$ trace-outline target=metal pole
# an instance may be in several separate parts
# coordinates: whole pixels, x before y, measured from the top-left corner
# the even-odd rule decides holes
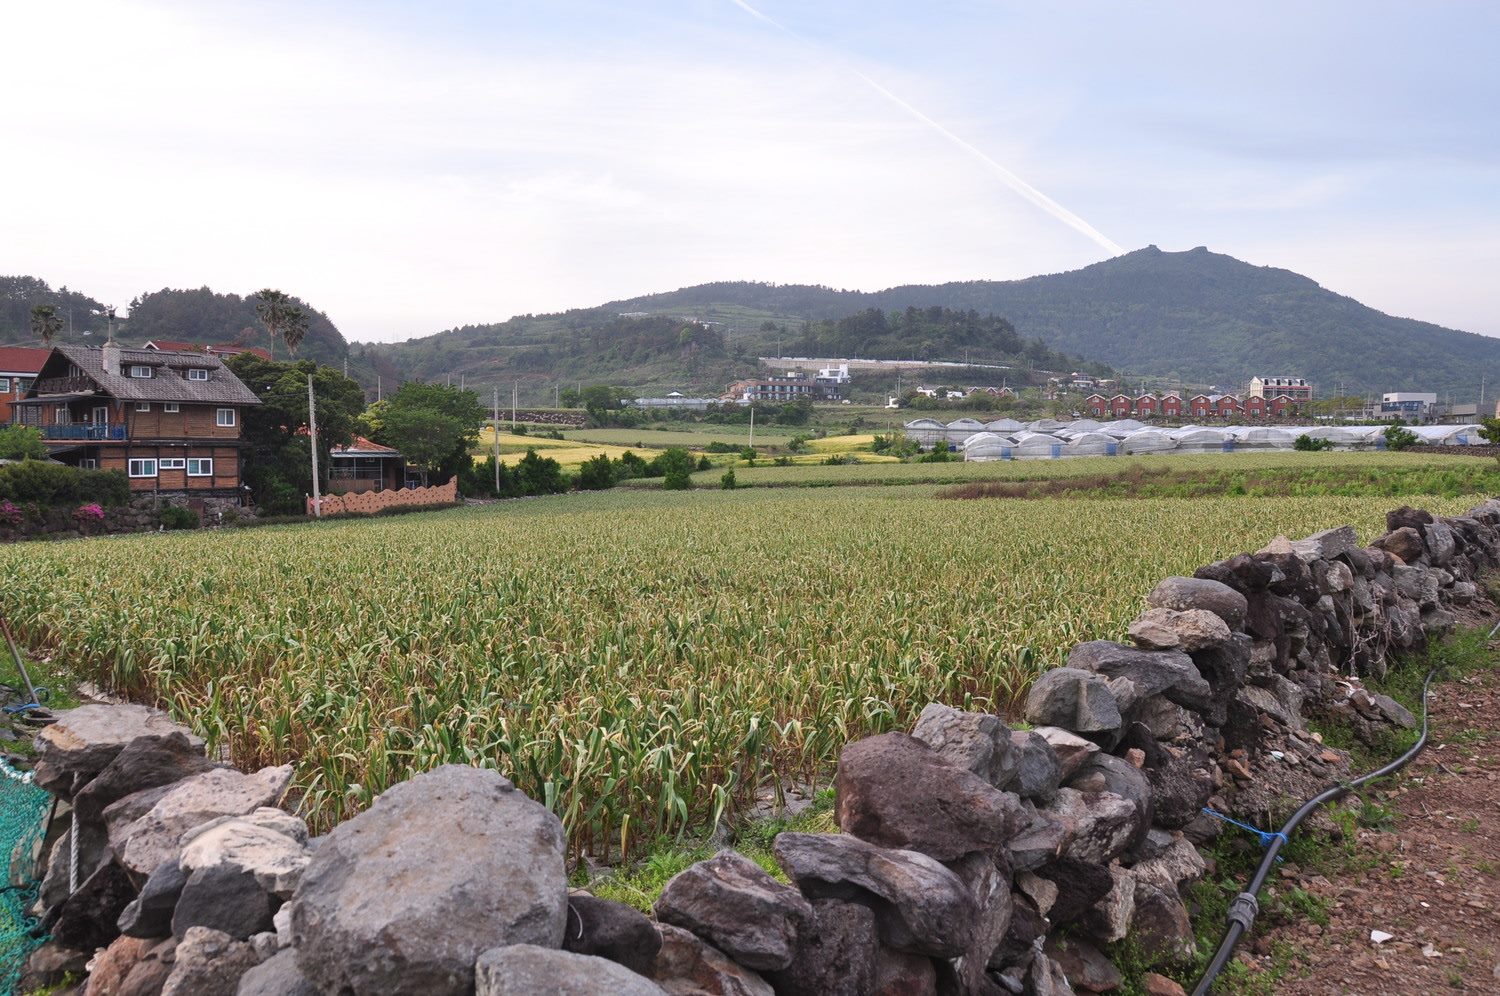
[[[754,434],[754,403],[753,398],[750,404],[750,417],[749,440],[749,447],[753,450]]]
[[[492,456],[494,479],[494,486],[497,497],[499,495],[500,485],[499,453],[500,449],[499,438],[499,418],[498,385],[493,387],[492,404],[493,421],[492,425],[493,445],[493,452]]]
[[[310,373],[307,378],[309,409],[309,426],[311,443],[312,485],[315,518],[321,518],[321,500],[319,478],[318,445],[313,378]]]
[[[517,404],[518,382],[513,381],[512,408],[512,431],[515,431],[517,419]]]

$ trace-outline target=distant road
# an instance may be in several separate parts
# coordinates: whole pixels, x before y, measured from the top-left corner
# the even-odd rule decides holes
[[[1017,368],[1004,365],[950,361],[889,360],[844,358],[780,357],[758,357],[760,365],[790,369],[807,369],[814,370],[824,367],[846,364],[852,369],[900,371],[904,370],[970,368],[976,369],[1013,370]]]

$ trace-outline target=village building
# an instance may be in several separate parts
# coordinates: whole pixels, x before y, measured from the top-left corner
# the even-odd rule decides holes
[[[241,498],[243,410],[262,403],[217,357],[207,352],[124,348],[110,341],[101,347],[58,346],[52,349],[24,397],[14,403],[15,421],[36,427],[42,434],[54,459],[76,467],[118,470],[127,474],[131,491],[236,499]]]
[[[14,419],[13,403],[23,398],[51,352],[49,348],[11,347],[0,347],[0,425],[8,424]]]
[[[1311,402],[1313,395],[1313,386],[1302,377],[1276,376],[1269,377],[1257,376],[1250,380],[1247,392],[1247,397],[1259,397],[1269,399],[1278,396],[1286,396],[1295,403]]]

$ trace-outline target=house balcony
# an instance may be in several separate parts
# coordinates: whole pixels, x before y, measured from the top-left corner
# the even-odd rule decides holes
[[[123,424],[75,424],[73,425],[48,425],[39,427],[45,440],[62,441],[125,441],[128,437],[127,427]]]
[[[41,395],[68,394],[73,393],[93,393],[97,390],[94,382],[88,378],[81,377],[56,377],[43,379],[36,382],[35,387],[36,394]]]

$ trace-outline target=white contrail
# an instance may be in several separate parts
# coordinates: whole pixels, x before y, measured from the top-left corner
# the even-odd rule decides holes
[[[1123,248],[1078,216],[1055,201],[985,153],[856,68],[847,65],[843,67],[879,94],[983,163],[1010,188],[1048,214],[1086,236],[1114,255],[1123,254]],[[760,11],[744,0],[730,0],[740,9],[805,45],[815,48],[819,46]]]

